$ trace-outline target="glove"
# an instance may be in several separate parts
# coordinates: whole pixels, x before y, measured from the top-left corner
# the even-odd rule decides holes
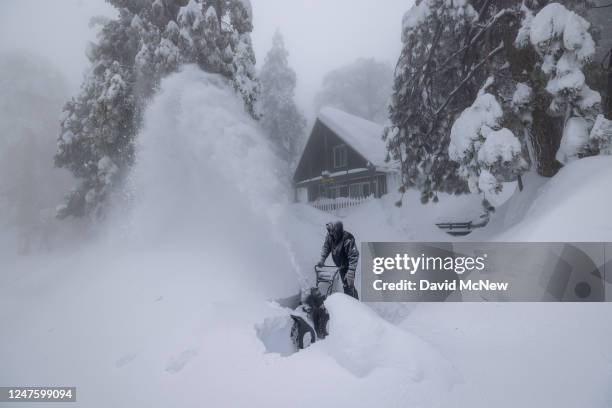
[[[348,270],[345,276],[345,279],[348,287],[354,287],[355,275],[355,271],[353,270]]]

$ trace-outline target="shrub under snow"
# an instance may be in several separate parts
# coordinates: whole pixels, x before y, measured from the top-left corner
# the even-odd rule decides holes
[[[508,129],[501,125],[503,111],[501,106],[494,95],[485,91],[492,82],[491,78],[481,91],[472,105],[464,110],[452,126],[449,149],[449,157],[460,164],[459,172],[468,182],[470,189],[473,193],[484,193],[485,198],[489,200],[495,200],[495,196],[502,191],[504,182],[514,181],[517,175],[528,166],[522,155],[522,145],[518,138]]]

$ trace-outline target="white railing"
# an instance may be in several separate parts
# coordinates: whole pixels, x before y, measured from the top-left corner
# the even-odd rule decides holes
[[[368,197],[341,197],[334,199],[319,199],[315,201],[310,203],[314,207],[322,211],[333,212],[339,210],[357,206],[362,204],[373,199],[373,195]]]

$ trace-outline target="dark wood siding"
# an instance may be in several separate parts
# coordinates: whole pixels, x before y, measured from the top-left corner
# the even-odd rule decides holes
[[[346,143],[319,120],[317,120],[308,141],[294,175],[294,182],[299,182],[321,176],[323,171],[327,171],[331,173],[367,167],[367,160],[364,158],[349,145],[347,145],[347,165],[343,167],[334,167],[334,147]]]

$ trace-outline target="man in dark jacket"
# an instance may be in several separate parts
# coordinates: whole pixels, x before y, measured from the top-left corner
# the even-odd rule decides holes
[[[358,300],[358,294],[354,284],[356,270],[359,258],[359,254],[352,234],[344,230],[342,222],[338,221],[326,225],[328,232],[322,248],[321,259],[316,266],[322,267],[330,252],[334,263],[339,269],[344,289],[344,293]]]

